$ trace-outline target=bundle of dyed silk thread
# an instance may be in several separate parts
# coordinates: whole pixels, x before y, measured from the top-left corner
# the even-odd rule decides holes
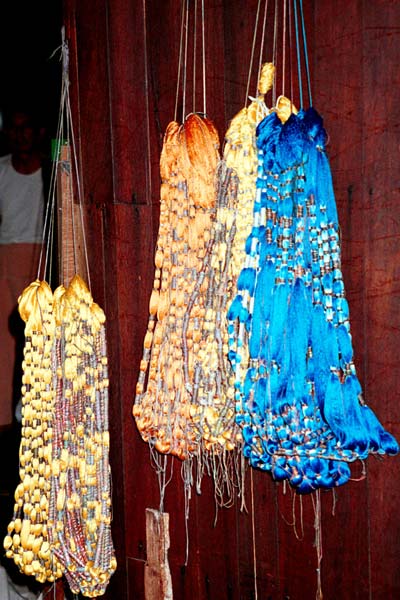
[[[6,556],[13,559],[23,573],[34,576],[40,582],[53,581],[65,574],[72,591],[92,598],[103,594],[116,567],[116,563],[111,535],[111,477],[109,464],[108,391],[107,357],[104,312],[94,302],[86,284],[75,274],[66,289],[60,285],[53,294],[47,282],[38,279],[24,290],[19,299],[19,312],[25,323],[25,340],[22,388],[22,436],[20,450],[20,482],[15,493],[14,514],[4,541]],[[60,271],[65,282],[75,272],[85,268],[89,279],[89,271],[77,163],[70,160],[70,135],[74,146],[69,93],[68,62],[68,45],[62,31],[63,72],[59,126],[57,136],[58,141],[42,240],[47,240],[44,273],[50,272],[49,256],[52,246],[55,213],[63,214],[60,224]],[[78,240],[82,240],[87,265],[80,265],[77,255]],[[56,180],[60,183],[62,210],[56,211]],[[72,174],[77,177],[78,204],[74,202]],[[42,253],[37,274],[42,272]],[[66,153],[61,153],[61,139]]]
[[[226,133],[223,157],[226,165],[234,171],[238,178],[237,227],[233,241],[231,265],[232,276],[237,280],[245,259],[245,243],[252,226],[252,213],[257,175],[257,165],[256,128],[258,124],[269,112],[264,101],[264,97],[272,87],[275,70],[273,63],[265,63],[262,68],[258,85],[258,95],[248,107],[244,107],[232,120]]]
[[[349,461],[366,458],[370,452],[393,454],[398,451],[397,442],[382,426],[370,408],[364,404],[354,364],[348,309],[341,270],[337,214],[328,159],[325,150],[326,137],[321,117],[311,108],[281,121],[275,111],[265,118],[257,128],[258,173],[252,230],[246,242],[246,264],[240,276],[241,287],[229,310],[232,337],[230,355],[236,376],[237,422],[242,426],[245,453],[253,466],[270,471],[276,480],[288,480],[297,491],[305,493],[320,488],[330,488],[345,483],[350,477]],[[249,365],[244,378],[240,365],[243,343],[248,344]]]
[[[241,282],[238,278],[241,272],[246,257],[245,248],[246,241],[251,229],[253,218],[253,209],[257,175],[257,165],[256,128],[258,124],[268,113],[264,98],[272,87],[275,71],[274,65],[266,62],[262,67],[258,87],[258,95],[248,107],[244,107],[232,120],[225,136],[224,157],[227,166],[232,169],[238,178],[236,230],[233,240],[231,251],[230,270],[231,281],[230,292],[227,304],[228,308],[238,285],[241,290]],[[240,360],[236,360],[236,369],[246,371],[248,363],[247,343],[243,343],[237,350]],[[242,332],[235,332],[242,337],[247,335],[243,324],[238,324]],[[240,377],[237,372],[236,376]]]
[[[160,163],[161,180],[160,224],[155,259],[156,272],[149,308],[150,313],[133,410],[138,428],[144,440],[150,442],[160,453],[170,453],[183,460],[197,451],[199,443],[190,415],[192,399],[187,380],[193,381],[196,358],[201,348],[203,327],[206,312],[204,287],[202,283],[196,287],[210,237],[211,226],[216,207],[215,176],[218,159],[218,135],[211,121],[196,114],[188,115],[183,125],[171,122],[167,128]],[[192,302],[190,318],[185,318],[186,308],[196,288],[197,293]],[[186,343],[184,347],[182,342],[184,322]]]
[[[108,420],[108,388],[107,361],[103,312],[93,301],[91,295],[82,279],[75,275],[66,291],[61,285],[53,295],[47,283],[36,281],[26,288],[19,299],[20,314],[26,324],[23,370],[22,406],[22,438],[20,452],[20,472],[21,482],[16,489],[14,513],[4,544],[6,555],[14,560],[24,574],[33,575],[39,582],[52,581],[65,574],[73,592],[92,597],[102,595],[116,566],[110,528],[111,518],[111,495],[108,457],[109,447]]]
[[[207,461],[210,454],[215,462],[219,458],[227,468],[228,457],[221,454],[229,453],[242,443],[240,431],[235,422],[235,414],[233,373],[227,357],[228,351],[228,341],[226,317],[226,309],[232,295],[233,286],[230,270],[231,265],[232,245],[236,230],[237,176],[221,162],[216,173],[217,187],[217,209],[201,270],[188,304],[184,318],[182,343],[185,357],[188,353],[189,338],[188,333],[188,326],[193,316],[193,310],[203,289],[205,311],[198,353],[193,356],[193,370],[192,373],[186,360],[184,364],[185,385],[191,394],[190,415],[200,450],[198,457],[200,461]],[[215,467],[213,472],[214,480],[218,479]],[[221,476],[227,482],[228,474]]]
[[[104,312],[93,300],[87,286],[79,276],[74,276],[66,292],[62,286],[55,291],[56,309],[56,331],[54,384],[56,389],[53,435],[52,470],[48,528],[49,540],[55,556],[61,564],[72,591],[92,597],[103,595],[116,564],[111,534],[111,485],[109,460],[108,401],[108,371]]]
[[[244,108],[232,121],[226,136],[223,159],[218,168],[216,176],[216,190],[217,204],[215,217],[201,272],[186,312],[183,336],[184,351],[187,345],[186,334],[186,323],[190,318],[201,285],[206,292],[206,308],[200,352],[195,358],[194,373],[192,380],[185,368],[185,382],[192,395],[190,415],[194,424],[194,431],[204,451],[197,455],[202,463],[211,455],[214,463],[213,474],[214,480],[224,483],[235,478],[227,472],[230,459],[235,456],[234,450],[241,449],[242,439],[239,429],[235,423],[234,384],[233,372],[228,361],[228,336],[226,311],[232,299],[244,254],[245,240],[251,226],[251,212],[249,206],[253,200],[257,167],[255,140],[256,125],[267,112],[264,102],[264,96],[272,86],[274,69],[272,64],[265,64],[262,69],[259,86],[259,95],[248,108]]]
[[[8,525],[8,533],[4,540],[4,547],[7,558],[12,558],[21,571],[27,575],[33,575],[39,582],[52,581],[62,576],[62,566],[51,552],[48,528],[51,476],[53,428],[54,420],[55,389],[52,383],[53,377],[52,366],[55,337],[55,322],[53,306],[53,295],[47,283],[36,281],[25,290],[19,300],[19,310],[22,318],[25,322],[25,340],[22,387],[22,436],[20,448],[20,483],[16,488],[13,520]]]

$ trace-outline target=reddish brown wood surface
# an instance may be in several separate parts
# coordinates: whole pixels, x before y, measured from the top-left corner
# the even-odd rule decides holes
[[[73,112],[79,137],[93,290],[96,300],[106,308],[111,372],[111,422],[114,495],[114,536],[119,564],[106,597],[144,599],[144,566],[146,558],[145,508],[159,508],[158,482],[145,445],[136,431],[131,412],[153,277],[153,254],[158,224],[158,163],[164,128],[173,119],[179,45],[180,1],[96,0],[88,4],[65,0],[65,17],[71,42]],[[400,436],[398,336],[400,323],[399,254],[399,223],[398,132],[399,126],[398,79],[400,4],[394,1],[304,0],[308,27],[315,107],[323,114],[330,138],[329,147],[342,234],[344,275],[349,303],[357,369],[365,389],[365,398],[392,432]],[[164,509],[171,516],[169,560],[175,600],[251,600],[257,591],[259,599],[309,599],[315,597],[317,560],[314,546],[313,509],[309,496],[301,501],[261,472],[253,472],[254,534],[252,521],[250,476],[246,483],[247,514],[237,507],[221,511],[215,528],[212,486],[205,478],[201,497],[193,493],[188,526],[189,560],[185,566],[186,533],[180,464],[174,461],[174,473],[166,492]],[[378,460],[368,459],[366,480],[350,482],[335,493],[322,494],[322,581],[325,600],[385,599],[400,598],[400,521],[397,508],[400,486],[400,458]],[[222,133],[231,117],[243,106],[257,1],[241,2],[206,0],[207,28],[207,112]],[[355,465],[355,478],[362,476],[362,465]],[[254,582],[254,557],[258,578]],[[249,92],[254,94],[255,77]],[[295,516],[297,537],[292,523]]]

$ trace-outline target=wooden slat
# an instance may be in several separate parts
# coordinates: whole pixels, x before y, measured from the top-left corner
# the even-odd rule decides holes
[[[397,159],[399,146],[398,130],[400,119],[400,109],[395,91],[398,86],[398,65],[400,58],[400,3],[379,0],[372,5],[365,2],[363,14],[363,62],[364,92],[363,96],[364,176],[365,217],[367,222],[366,288],[365,299],[366,310],[365,333],[365,344],[367,369],[366,386],[366,399],[386,426],[400,439],[400,408],[397,400],[400,374],[400,364],[398,358],[398,339],[400,328],[400,280],[398,266],[400,259],[400,196]],[[396,515],[396,508],[400,477],[400,462],[398,458],[382,461],[373,460],[368,462],[368,517],[370,542],[369,559],[371,594],[378,600],[400,597],[399,546],[400,523]]]
[[[59,255],[59,270],[61,282],[67,288],[70,281],[75,274],[79,274],[84,280],[87,280],[87,268],[85,256],[83,210],[79,202],[75,201],[74,188],[74,170],[71,153],[71,147],[67,144],[62,144],[60,148],[60,156],[58,160],[57,203],[58,227],[59,239],[58,243]]]
[[[145,568],[145,596],[146,600],[172,600],[173,596],[171,576],[168,560],[168,552],[170,544],[169,527],[169,517],[168,513],[162,513],[156,510],[147,508],[146,511],[146,530],[147,560]]]
[[[347,297],[349,302],[355,361],[361,381],[365,382],[364,326],[365,312],[364,294],[366,237],[365,228],[365,217],[361,209],[363,201],[362,170],[362,121],[360,112],[363,90],[362,57],[354,48],[362,49],[362,32],[359,25],[362,20],[362,3],[334,2],[326,1],[315,5],[315,36],[316,50],[314,60],[315,82],[314,86],[315,106],[322,113],[329,138],[328,151],[332,167],[342,241],[342,267]],[[336,516],[332,516],[332,496],[328,496],[323,506],[323,551],[322,580],[324,592],[331,598],[366,598],[369,593],[368,560],[368,512],[359,508],[366,505],[367,487],[366,480],[348,484],[337,490]],[[361,467],[357,465],[353,466],[354,477],[361,474]],[[349,582],[356,576],[358,586],[349,586]],[[349,17],[344,20],[340,18],[344,10]],[[351,556],[358,556],[356,564],[351,560]],[[337,548],[343,549],[339,554]]]

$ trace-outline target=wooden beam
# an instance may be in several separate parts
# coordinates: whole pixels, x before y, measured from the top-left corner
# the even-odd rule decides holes
[[[169,530],[169,513],[160,513],[158,510],[146,508],[146,532],[147,554],[147,562],[145,568],[145,600],[172,600],[173,596],[171,575],[168,560],[168,550],[170,545]]]
[[[58,225],[58,245],[60,281],[66,288],[70,281],[75,274],[79,274],[83,279],[87,278],[87,270],[85,262],[84,243],[83,227],[80,203],[75,201],[74,194],[73,167],[71,148],[69,144],[62,144],[60,150],[60,155],[58,163],[57,178],[57,203]]]

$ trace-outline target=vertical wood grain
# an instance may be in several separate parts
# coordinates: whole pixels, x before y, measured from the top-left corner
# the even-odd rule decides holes
[[[86,216],[89,224],[89,253],[95,297],[107,310],[111,374],[112,461],[114,486],[114,535],[120,563],[106,597],[144,599],[145,508],[160,508],[157,476],[150,463],[149,452],[135,428],[131,412],[154,271],[153,255],[158,225],[159,161],[163,131],[173,117],[180,28],[180,2],[176,0],[96,0],[95,7],[65,0],[66,19],[75,24],[76,46],[72,47],[76,68],[71,86],[79,133]],[[399,435],[397,338],[399,329],[398,215],[399,188],[397,171],[399,112],[397,99],[399,50],[399,3],[392,1],[336,0],[304,1],[312,62],[314,105],[324,118],[330,141],[329,146],[342,238],[342,264],[349,303],[356,364],[368,401],[388,428]],[[400,521],[396,516],[399,485],[399,458],[378,460],[368,459],[368,479],[351,482],[336,492],[336,505],[332,493],[322,494],[322,522],[323,544],[322,581],[325,600],[395,598],[399,595]],[[188,527],[189,561],[185,566],[186,537],[183,488],[179,461],[170,458],[175,470],[166,492],[164,509],[169,513],[171,542],[169,558],[175,600],[249,600],[255,598],[250,478],[247,472],[246,497],[248,512],[221,510],[215,528],[213,490],[206,478],[201,497],[193,491]],[[278,485],[265,473],[253,472],[255,539],[258,598],[299,600],[315,597],[316,581],[312,499],[303,497],[304,538],[298,540],[290,523],[295,513],[298,534],[300,530],[300,501]],[[243,107],[257,0],[239,3],[211,0],[206,1],[208,115],[217,123],[221,140],[228,121]],[[355,479],[362,475],[362,465],[354,466]]]

